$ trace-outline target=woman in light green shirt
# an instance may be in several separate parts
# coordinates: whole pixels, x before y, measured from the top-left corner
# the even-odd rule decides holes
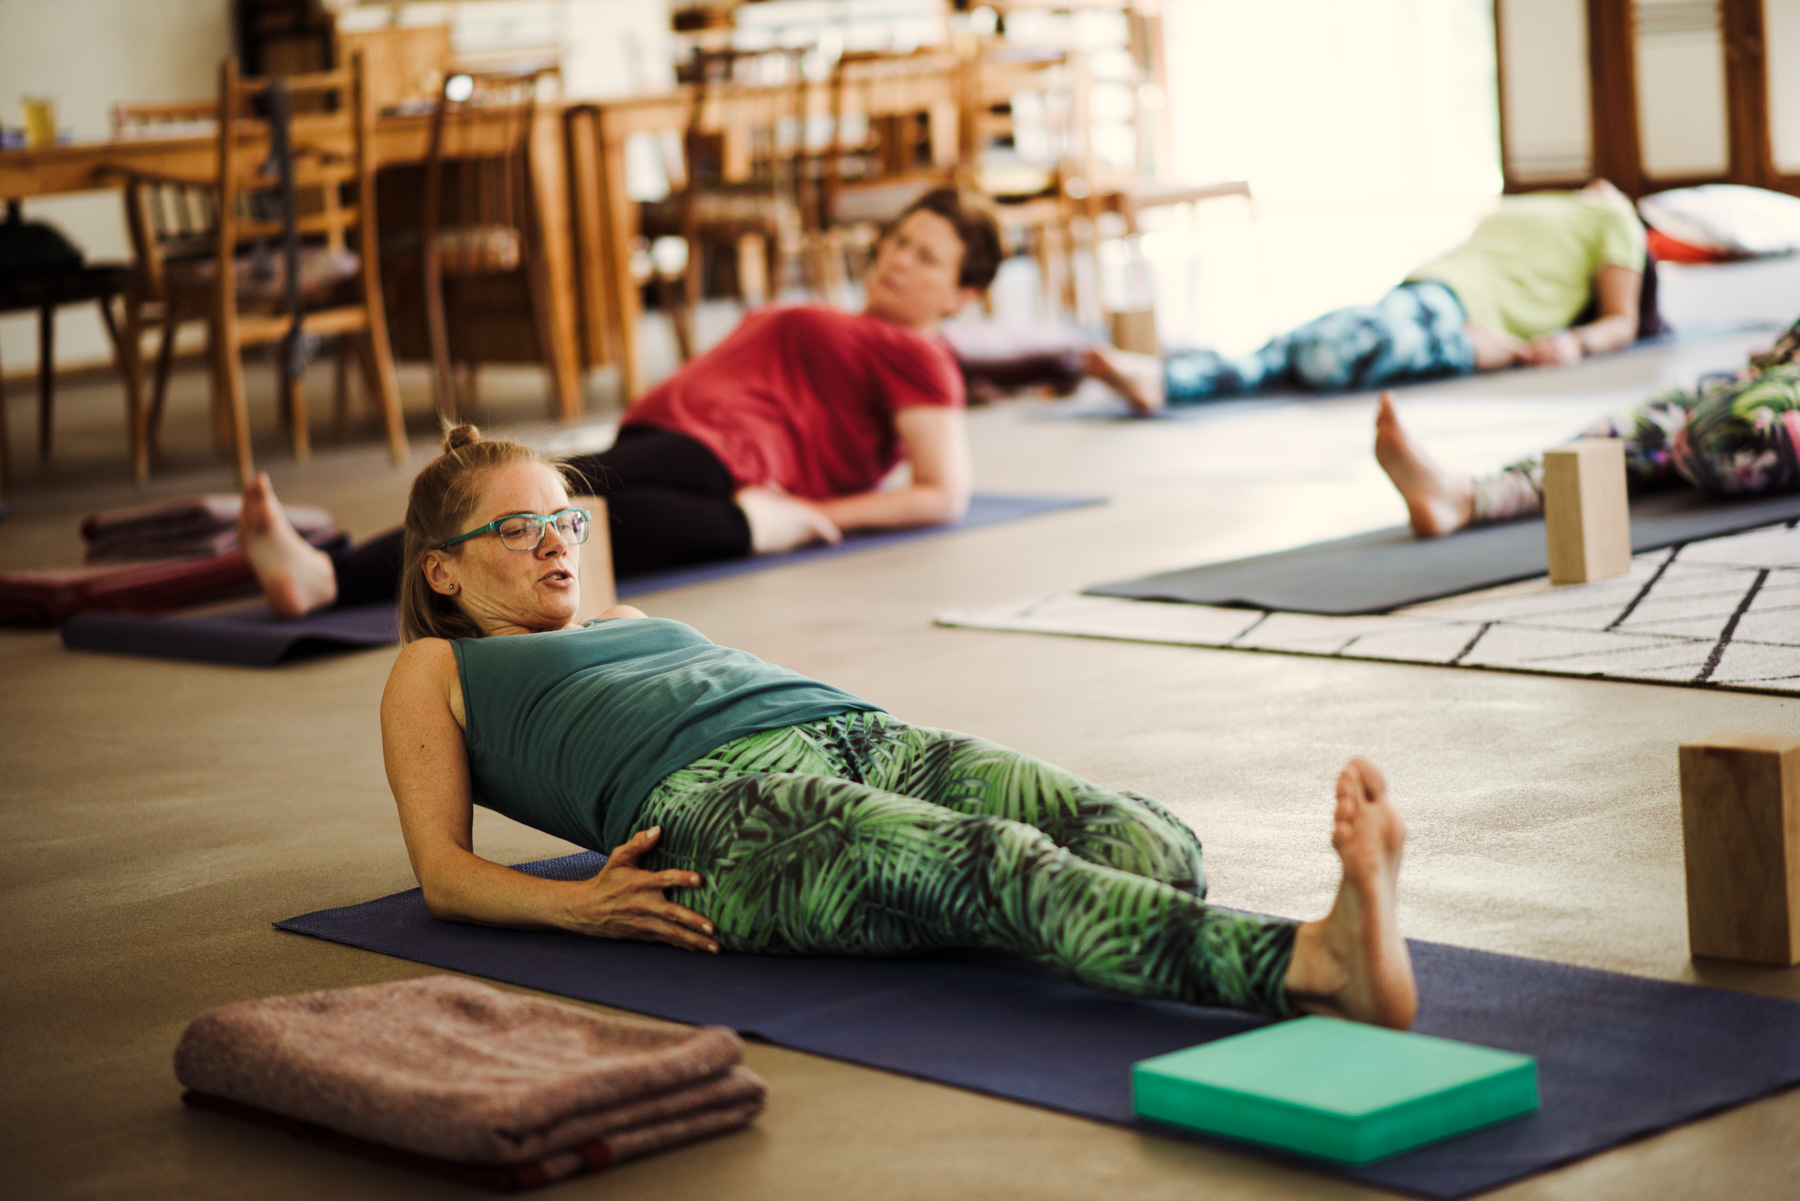
[[[1089,353],[1086,367],[1145,413],[1176,404],[1251,394],[1285,383],[1319,391],[1357,390],[1409,379],[1527,365],[1556,365],[1623,348],[1639,337],[1639,301],[1646,261],[1645,235],[1629,199],[1602,179],[1577,192],[1546,192],[1508,199],[1500,211],[1482,221],[1466,243],[1412,272],[1404,283],[1374,305],[1338,309],[1276,338],[1251,355],[1232,359],[1204,349],[1176,353],[1163,360],[1099,347]],[[1598,314],[1585,324],[1574,324],[1590,308]]]

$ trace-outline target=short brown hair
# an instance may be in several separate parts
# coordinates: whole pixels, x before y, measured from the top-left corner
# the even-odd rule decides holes
[[[993,282],[1003,257],[1002,240],[998,225],[988,205],[977,197],[947,187],[929,191],[907,207],[894,222],[895,227],[915,212],[929,211],[950,221],[963,247],[958,286],[984,292]]]
[[[494,468],[521,462],[538,462],[562,473],[564,466],[519,443],[503,440],[484,440],[477,426],[463,423],[445,430],[441,455],[421,470],[411,486],[403,529],[404,538],[403,565],[399,595],[399,615],[402,638],[406,643],[422,637],[456,638],[481,637],[481,630],[453,598],[431,589],[422,567],[426,552],[463,533],[479,500],[483,476]],[[460,545],[444,553],[460,554]]]

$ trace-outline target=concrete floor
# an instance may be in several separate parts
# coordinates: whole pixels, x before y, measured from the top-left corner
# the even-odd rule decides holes
[[[933,610],[1074,587],[1097,580],[1302,543],[1398,521],[1401,510],[1368,456],[1369,397],[1221,407],[1196,421],[1063,421],[1028,403],[975,412],[971,417],[980,482],[988,489],[1107,493],[1109,505],[656,595],[642,607],[877,700],[908,720],[974,731],[1169,802],[1200,832],[1217,901],[1302,917],[1324,911],[1335,879],[1327,820],[1331,776],[1348,754],[1367,753],[1386,769],[1411,828],[1401,913],[1409,934],[1475,947],[1800,999],[1800,972],[1696,965],[1686,955],[1675,745],[1722,728],[1790,732],[1800,727],[1800,701],[1672,688],[937,629]],[[52,632],[0,631],[0,868],[5,907],[0,994],[0,1193],[22,1197],[456,1197],[467,1193],[179,1107],[169,1055],[184,1024],[203,1009],[237,999],[420,975],[420,966],[270,930],[271,920],[397,891],[412,884],[380,765],[376,708],[392,649],[260,671],[64,652]],[[550,1190],[567,1197],[649,1191],[663,1198],[936,1197],[1342,1198],[1375,1192],[1294,1170],[757,1044],[748,1059],[772,1084],[770,1111],[751,1130]],[[1701,369],[1732,365],[1756,335],[1718,335],[1559,370],[1410,389],[1402,410],[1451,460],[1481,468],[1566,434],[1600,409]],[[1800,1090],[1737,1109],[1500,1190],[1506,1198],[1791,1198],[1800,1192]],[[117,386],[103,380],[63,388],[59,460],[47,469],[24,462],[10,517],[0,523],[0,569],[74,561],[81,514],[139,498],[124,474]],[[327,505],[359,536],[395,521],[410,473],[389,468],[370,430],[300,466],[285,460],[267,396],[257,404],[262,456],[284,498]],[[229,485],[201,429],[202,377],[180,377],[158,497]],[[530,373],[492,381],[488,419],[542,434],[539,380]],[[561,853],[557,840],[479,813],[477,850],[503,862]],[[13,389],[15,459],[35,435],[23,389]],[[426,408],[423,377],[407,375],[408,408]]]

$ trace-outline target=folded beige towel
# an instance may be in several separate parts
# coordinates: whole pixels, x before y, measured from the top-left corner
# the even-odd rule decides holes
[[[203,1014],[186,1029],[175,1052],[176,1075],[187,1088],[391,1146],[462,1163],[515,1164],[548,1158],[604,1139],[607,1159],[614,1162],[744,1123],[760,1111],[766,1087],[740,1065],[743,1045],[730,1029],[678,1027],[598,1014],[563,1003],[513,994],[456,976],[439,976],[236,1003]]]

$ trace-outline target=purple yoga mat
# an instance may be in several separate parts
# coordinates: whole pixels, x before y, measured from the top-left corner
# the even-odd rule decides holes
[[[1800,1083],[1800,1004],[1425,942],[1410,942],[1422,997],[1417,1031],[1536,1056],[1543,1107],[1535,1114],[1367,1166],[1338,1166],[1140,1123],[1132,1117],[1128,1068],[1137,1061],[1254,1028],[1264,1020],[1230,1011],[1117,997],[1074,985],[1030,964],[968,952],[889,960],[692,954],[668,946],[592,940],[558,932],[511,931],[437,921],[416,889],[365,903],[296,917],[276,927],[447,969],[684,1022],[726,1025],[781,1045],[1099,1120],[1224,1147],[1376,1186],[1442,1199],[1468,1196]],[[521,870],[556,879],[584,879],[598,872],[604,857],[587,853],[522,865]]]
[[[389,603],[325,610],[293,621],[277,619],[263,603],[202,617],[160,617],[137,614],[94,612],[71,616],[60,629],[67,648],[250,666],[269,666],[335,652],[385,645],[398,640],[397,608]]]
[[[162,617],[139,614],[94,612],[72,616],[62,626],[63,643],[69,648],[249,666],[271,666],[320,655],[389,644],[398,640],[396,608],[389,603],[321,611],[296,621],[278,620],[260,604],[203,617]],[[835,546],[817,546],[786,553],[706,563],[620,579],[617,591],[620,599],[820,559],[1101,503],[1101,496],[977,494],[964,518],[953,524],[858,533]]]

